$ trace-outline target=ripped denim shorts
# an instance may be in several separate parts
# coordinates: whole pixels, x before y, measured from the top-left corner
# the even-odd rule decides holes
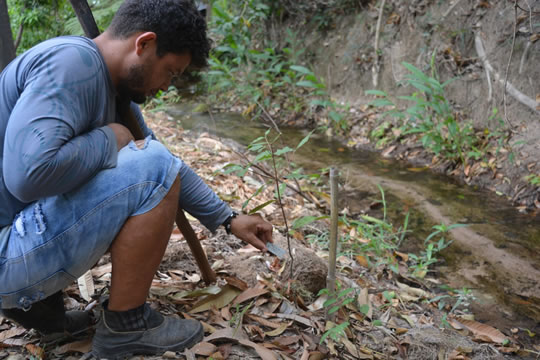
[[[168,192],[179,173],[182,161],[175,157],[159,142],[147,138],[143,149],[138,149],[133,142],[119,151],[117,167],[100,171],[96,176],[77,189],[67,193],[42,199],[30,204],[17,215],[11,226],[0,229],[0,308],[16,308],[29,309],[32,304],[66,287],[92,267],[109,248],[116,235],[129,217],[147,212],[159,204]]]

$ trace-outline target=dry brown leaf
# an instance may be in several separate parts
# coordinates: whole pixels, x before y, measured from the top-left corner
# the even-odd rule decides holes
[[[194,305],[194,308],[189,312],[196,313],[208,310],[212,308],[220,309],[225,306],[232,302],[235,297],[241,292],[235,288],[230,285],[226,285],[219,294],[213,295],[208,296]]]
[[[105,274],[110,273],[111,273],[112,269],[112,263],[109,263],[98,267],[91,270],[93,276],[97,278],[99,278]]]
[[[355,258],[359,265],[361,265],[363,267],[368,268],[369,266],[369,264],[365,256],[361,255],[356,255]]]
[[[234,300],[233,305],[239,304],[243,302],[259,296],[270,292],[266,289],[247,288],[249,289],[246,290],[242,293]]]
[[[277,313],[279,314],[274,314],[271,316],[293,320],[309,327],[314,327],[314,323],[310,320],[304,317],[298,316],[299,315],[287,314],[281,314]]]
[[[317,351],[312,351],[314,352],[310,352],[309,355],[308,360],[322,360],[327,358],[326,355],[321,352]]]
[[[4,331],[0,333],[0,342],[4,342],[6,340],[20,335],[26,332],[26,331],[24,328],[20,327],[15,327],[11,329]]]
[[[298,343],[302,338],[301,336],[297,335],[293,336],[284,336],[277,338],[273,340],[273,343],[283,346],[285,346]]]
[[[208,342],[200,342],[193,347],[192,346],[191,351],[197,355],[206,356],[210,356],[216,352],[217,348],[218,347],[213,344]]]
[[[11,339],[7,339],[2,342],[0,342],[0,347],[9,346],[20,347],[24,346],[29,343],[30,343],[31,340],[28,340],[20,338],[16,339],[10,338]]]
[[[277,329],[281,327],[282,323],[279,323],[273,322],[258,316],[250,314],[248,314],[248,317],[258,322],[262,325],[272,328]]]
[[[242,291],[246,291],[249,287],[249,285],[244,281],[236,277],[232,276],[225,276],[224,278],[228,284]]]
[[[384,150],[381,154],[383,157],[390,157],[390,153],[391,154],[394,149],[395,151],[396,145],[393,145],[389,147]]]
[[[82,353],[88,353],[91,349],[92,345],[92,341],[90,338],[83,340],[74,342],[66,344],[55,349],[54,352],[59,355],[75,352]]]
[[[277,360],[276,355],[272,351],[267,349],[263,346],[257,344],[247,339],[245,335],[240,328],[239,330],[229,328],[224,328],[207,337],[203,341],[209,341],[221,339],[222,340],[233,340],[243,345],[253,348],[257,353],[263,360]]]
[[[480,339],[484,341],[498,343],[503,343],[506,338],[506,336],[494,327],[471,320],[460,319],[455,321],[457,321],[469,330],[475,335],[475,338]]]
[[[280,327],[274,330],[267,332],[265,332],[265,335],[273,337],[281,335],[288,327],[292,325],[292,322],[288,323],[282,323]]]
[[[360,307],[367,305],[369,306],[369,311],[365,314],[364,314],[367,318],[371,319],[373,314],[373,309],[368,291],[367,287],[366,287],[361,290],[359,295],[358,296],[357,300]]]
[[[536,33],[530,36],[530,41],[533,43],[540,39],[540,33]],[[537,98],[538,100],[538,97]]]
[[[317,300],[307,307],[309,311],[317,311],[323,308],[324,307],[324,303],[328,300],[328,296],[327,294],[324,294],[319,297],[320,298],[315,299]]]
[[[42,359],[45,357],[45,353],[44,349],[36,345],[32,344],[28,344],[25,346],[27,350],[33,357],[38,359]]]

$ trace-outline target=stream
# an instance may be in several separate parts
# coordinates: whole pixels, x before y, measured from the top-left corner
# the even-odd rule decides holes
[[[432,231],[432,226],[443,223],[447,225],[458,223],[468,226],[452,229],[451,234],[453,244],[436,256],[444,258],[441,265],[437,266],[437,279],[457,289],[465,287],[472,290],[477,300],[469,306],[476,319],[501,329],[517,328],[528,329],[539,334],[540,327],[540,215],[536,213],[521,214],[506,199],[491,192],[472,188],[458,183],[450,178],[433,173],[424,168],[415,168],[404,162],[386,159],[374,152],[349,149],[341,143],[324,136],[314,137],[295,154],[294,162],[303,167],[306,173],[313,173],[331,165],[337,166],[341,174],[341,183],[346,183],[347,192],[339,207],[346,206],[351,214],[357,213],[367,208],[367,204],[380,199],[379,185],[384,189],[388,208],[388,215],[392,223],[397,226],[403,223],[406,213],[409,212],[409,229],[414,231],[403,244],[402,251],[418,252],[422,242]],[[267,127],[257,122],[245,119],[239,114],[218,113],[211,115],[207,113],[192,113],[193,105],[180,104],[166,110],[183,128],[196,134],[207,132],[222,139],[230,139],[247,146],[254,138],[263,135]],[[294,148],[307,133],[305,130],[282,128],[284,142]]]

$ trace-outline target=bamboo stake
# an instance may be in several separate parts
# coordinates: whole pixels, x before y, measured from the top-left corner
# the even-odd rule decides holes
[[[335,167],[331,167],[330,172],[331,200],[331,224],[330,233],[329,256],[329,265],[327,279],[327,288],[329,291],[329,296],[335,296],[335,288],[336,276],[335,272],[336,268],[337,246],[338,230],[338,185]],[[326,313],[326,320],[333,321],[336,313],[330,314]]]

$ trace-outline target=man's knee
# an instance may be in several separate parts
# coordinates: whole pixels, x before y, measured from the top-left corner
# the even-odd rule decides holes
[[[171,169],[175,167],[175,163],[179,162],[179,159],[175,158],[162,144],[157,141],[147,139],[143,147],[139,149],[133,142],[121,150],[119,154],[118,165],[122,169],[124,174],[140,181],[150,181],[158,183],[162,183],[170,174]]]

